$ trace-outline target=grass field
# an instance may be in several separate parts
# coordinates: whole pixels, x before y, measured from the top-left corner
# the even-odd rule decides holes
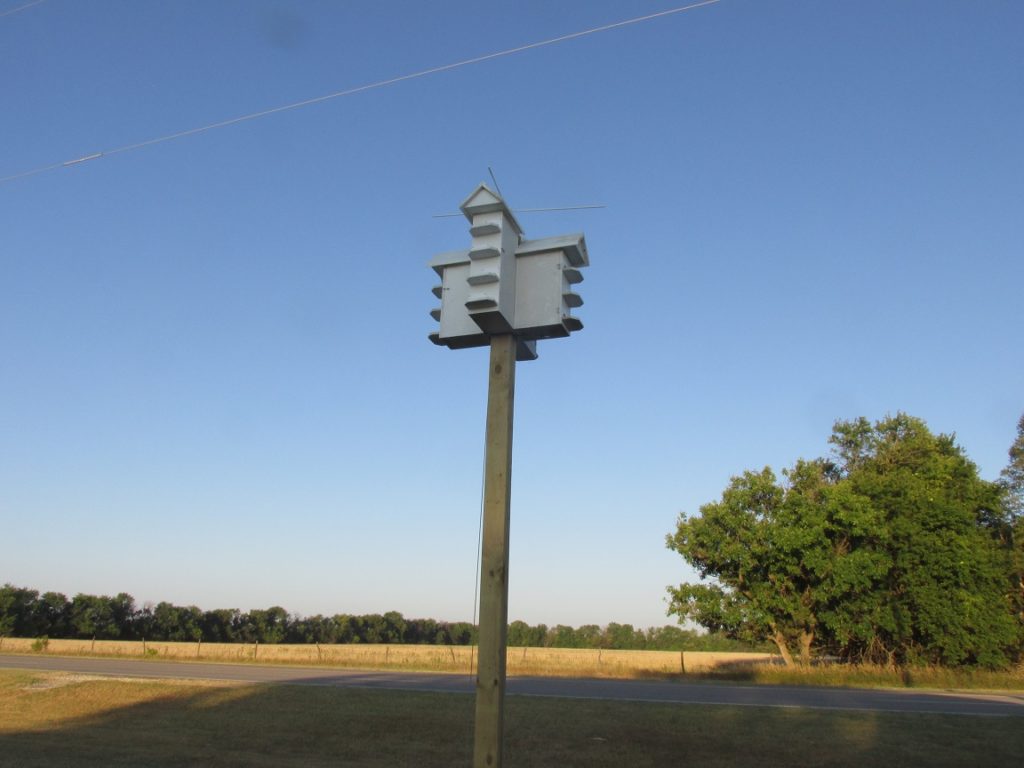
[[[58,766],[215,766],[416,766],[422,768],[470,764],[473,702],[472,696],[308,687],[101,679],[62,674],[0,670],[0,767],[51,768]],[[1019,766],[1024,743],[1020,719],[839,712],[544,699],[511,696],[507,701],[506,764],[511,767],[556,766],[743,766],[928,766],[934,768],[969,765]]]
[[[541,648],[509,648],[507,660],[508,675],[627,678],[678,678],[773,684],[831,686],[1011,690],[1024,691],[1024,668],[998,672],[970,669],[918,668],[907,670],[870,666],[818,665],[808,668],[784,668],[772,654],[604,650]],[[474,648],[463,646],[395,645],[274,645],[62,640],[49,640],[45,651],[33,651],[34,639],[0,638],[0,652],[98,656],[189,661],[315,665],[349,668],[469,673],[474,660]]]
[[[468,672],[475,659],[475,649],[469,646],[395,645],[350,644],[342,645],[274,645],[72,640],[50,639],[46,644],[45,653],[59,655],[84,655],[248,663],[313,664],[352,668],[395,669],[450,672]],[[769,663],[775,658],[769,654],[654,651],[629,651],[551,648],[509,648],[507,660],[508,674],[513,675],[537,675],[611,677],[636,677],[697,672],[758,663]],[[33,653],[34,639],[3,638],[0,652]]]

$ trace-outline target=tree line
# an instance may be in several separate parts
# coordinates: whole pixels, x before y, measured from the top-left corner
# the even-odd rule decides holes
[[[771,640],[789,664],[808,663],[816,656],[892,665],[923,664],[1004,668],[1024,658],[1024,417],[1020,418],[1006,468],[997,481],[985,481],[951,435],[933,434],[922,420],[901,413],[872,424],[863,418],[834,424],[831,457],[798,461],[778,478],[770,467],[733,477],[719,500],[702,506],[696,516],[681,515],[666,543],[697,570],[703,581],[670,588],[671,612],[727,636],[752,642]]]
[[[167,602],[137,607],[132,596],[124,592],[112,597],[78,594],[72,600],[57,592],[44,592],[7,584],[0,588],[0,637],[53,638],[273,644],[352,644],[356,643],[457,645],[476,645],[478,628],[472,623],[405,618],[400,612],[364,615],[298,616],[278,606],[244,612],[237,609],[202,610],[195,606],[177,606]],[[509,646],[651,650],[750,650],[748,645],[721,635],[703,633],[672,626],[638,629],[629,624],[585,625],[580,627],[535,625],[516,620],[509,625]]]

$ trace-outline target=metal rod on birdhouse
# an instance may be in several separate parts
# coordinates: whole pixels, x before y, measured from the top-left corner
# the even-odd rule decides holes
[[[506,668],[510,505],[516,341],[512,334],[503,334],[491,337],[487,412],[484,502],[481,567],[479,625],[479,658],[476,685],[476,705],[473,767],[478,768],[498,768],[502,765],[503,727]]]

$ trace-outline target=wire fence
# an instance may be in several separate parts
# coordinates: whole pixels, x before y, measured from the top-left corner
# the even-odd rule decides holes
[[[186,661],[314,665],[351,668],[396,669],[472,674],[475,646],[354,644],[284,644],[183,642],[0,638],[0,653],[38,654],[68,656],[93,656]],[[740,666],[777,663],[777,656],[766,653],[731,653],[684,651],[643,651],[591,649],[513,647],[507,651],[507,670],[509,675],[555,675],[609,677],[636,677],[697,672]]]

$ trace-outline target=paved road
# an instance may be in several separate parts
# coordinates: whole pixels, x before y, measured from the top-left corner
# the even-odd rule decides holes
[[[929,691],[849,689],[610,680],[518,677],[508,679],[509,695],[696,704],[799,708],[1024,717],[1024,693],[972,693]],[[215,680],[462,693],[473,693],[473,680],[466,675],[322,669],[263,665],[221,664],[0,654],[0,668],[61,671],[105,676]]]

